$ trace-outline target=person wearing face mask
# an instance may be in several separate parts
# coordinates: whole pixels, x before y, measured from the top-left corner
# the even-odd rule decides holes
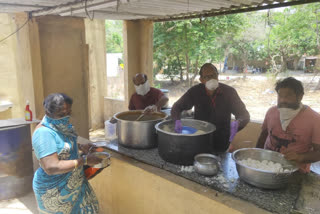
[[[278,95],[278,102],[277,106],[271,107],[267,112],[262,126],[262,130],[257,143],[256,147],[276,151],[284,154],[286,159],[297,162],[301,172],[310,172],[310,163],[315,162],[320,160],[320,115],[309,107],[301,103],[304,93],[304,89],[302,83],[294,78],[290,77],[285,79],[281,80],[276,83],[275,89]]]
[[[37,126],[32,138],[32,145],[36,156],[40,163],[40,166],[35,173],[33,180],[33,188],[40,213],[99,213],[99,205],[96,197],[84,174],[83,165],[92,166],[101,162],[101,159],[96,157],[91,154],[87,154],[89,150],[90,144],[85,145],[80,148],[86,155],[79,158],[77,140],[77,134],[74,128],[70,122],[71,108],[73,102],[71,98],[62,93],[55,93],[47,96],[44,101],[43,105],[45,109],[45,115],[40,124]]]
[[[201,83],[190,88],[172,107],[171,115],[175,123],[175,131],[180,134],[182,130],[182,126],[180,118],[182,111],[190,109],[194,107],[194,119],[210,122],[216,126],[216,130],[213,134],[212,151],[217,153],[224,152],[228,149],[230,144],[237,132],[246,126],[250,119],[250,116],[243,102],[242,102],[235,89],[222,83],[219,83],[218,78],[218,72],[215,66],[210,63],[205,63],[200,70],[200,79]],[[231,114],[233,114],[236,120],[231,123]]]
[[[145,110],[146,113],[154,112],[156,111],[160,111],[163,106],[168,102],[168,98],[161,92],[161,90],[151,87],[150,86],[147,77],[147,75],[141,73],[137,73],[133,78],[133,81],[136,91],[131,97],[129,104],[129,110]]]

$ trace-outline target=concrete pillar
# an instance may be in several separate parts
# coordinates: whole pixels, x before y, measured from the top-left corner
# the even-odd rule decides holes
[[[135,91],[134,86],[132,81],[132,77],[138,72],[142,72],[148,75],[148,78],[151,85],[153,84],[153,21],[138,20],[140,21],[124,21],[123,29],[124,35],[124,51],[125,73],[125,97],[127,107],[128,103],[131,96]]]
[[[89,128],[94,129],[100,128],[104,126],[104,98],[106,95],[106,88],[105,86],[107,82],[106,79],[106,62],[105,31],[105,20],[95,20],[85,19],[85,24],[86,42],[89,47]]]

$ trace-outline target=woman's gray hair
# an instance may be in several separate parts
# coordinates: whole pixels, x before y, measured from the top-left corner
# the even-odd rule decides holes
[[[55,93],[48,95],[45,99],[43,103],[44,108],[47,116],[54,118],[63,108],[65,103],[68,104],[72,105],[73,102],[72,98],[71,98],[65,94],[61,93]]]

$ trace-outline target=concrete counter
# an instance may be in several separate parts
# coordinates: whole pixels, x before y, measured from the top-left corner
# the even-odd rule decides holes
[[[313,203],[317,204],[318,199],[312,190],[319,188],[320,179],[310,175],[306,176],[299,174],[292,179],[287,188],[276,190],[265,190],[254,187],[245,183],[239,179],[234,162],[231,158],[230,154],[225,154],[221,156],[223,170],[213,177],[208,177],[202,176],[193,171],[189,172],[183,170],[182,166],[175,165],[164,161],[159,157],[157,149],[145,150],[136,150],[120,147],[115,139],[106,145],[112,151],[113,155],[111,169],[105,169],[107,176],[103,178],[104,175],[99,175],[91,181],[94,188],[97,193],[99,201],[102,200],[113,201],[114,193],[101,193],[100,186],[108,182],[109,176],[117,176],[117,182],[126,178],[121,178],[119,174],[113,175],[116,167],[114,163],[124,158],[126,162],[126,167],[130,168],[129,176],[132,175],[132,179],[129,177],[127,181],[134,183],[133,179],[138,172],[140,182],[135,186],[143,185],[150,182],[149,179],[153,180],[157,179],[165,174],[167,180],[168,176],[184,190],[190,190],[195,193],[190,194],[191,198],[203,197],[210,200],[202,206],[206,207],[205,211],[197,213],[209,213],[213,211],[217,213],[279,213],[283,214],[288,213],[317,213],[318,209],[314,207],[310,201],[310,196],[314,197]],[[158,212],[150,208],[147,209],[148,205],[144,204],[135,209],[133,204],[127,205],[128,207],[133,206],[130,210],[131,213],[178,213],[173,206],[169,212]],[[148,194],[152,199],[150,191],[155,188],[152,194],[158,194],[157,188],[163,189],[168,187],[158,187],[153,185],[149,187],[144,186],[141,188],[146,188],[141,194],[130,199],[134,201],[141,197],[145,198]],[[176,189],[172,187],[172,190],[169,189],[167,193],[163,193],[165,202],[169,204],[171,200],[177,200],[174,193]],[[109,205],[103,204],[108,207],[108,213],[126,213],[119,211],[125,208],[116,208],[111,204],[112,210]],[[177,204],[181,203],[187,206],[198,206],[186,199],[181,199]],[[130,191],[137,191],[128,189],[125,193],[119,194],[118,197],[127,197],[135,194]],[[312,187],[306,188],[308,181],[312,176]],[[212,208],[214,203],[216,207],[222,206],[220,212]],[[146,170],[152,173],[147,176],[142,176]],[[305,189],[302,197],[301,190],[301,182]],[[124,174],[128,169],[118,169]],[[183,210],[179,213],[195,213]],[[111,183],[110,189],[116,188]],[[150,204],[156,203],[150,199]],[[135,169],[136,166],[144,171]],[[144,207],[143,211],[138,209]],[[315,212],[308,212],[313,209]],[[147,180],[148,176],[152,177]],[[125,184],[122,188],[129,184]],[[113,191],[120,191],[118,189]]]

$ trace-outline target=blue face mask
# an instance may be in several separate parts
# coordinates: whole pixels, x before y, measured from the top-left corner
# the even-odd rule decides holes
[[[57,132],[70,136],[77,136],[77,134],[75,131],[73,126],[70,122],[70,115],[68,115],[66,116],[61,118],[55,119],[45,116],[42,121],[41,124],[52,129]]]
[[[59,118],[55,119],[54,120],[58,121],[63,124],[67,124],[71,122],[70,121],[71,116],[69,115]]]

